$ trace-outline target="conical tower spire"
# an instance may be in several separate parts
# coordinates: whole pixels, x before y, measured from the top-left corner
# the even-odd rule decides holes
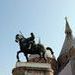
[[[68,34],[72,33],[72,31],[67,20],[67,17],[65,17],[66,22],[65,33]]]
[[[72,31],[67,20],[67,17],[65,17],[66,22],[66,26],[65,31],[66,35],[62,49],[60,53],[60,55],[62,55],[66,52],[70,50],[69,49],[73,46],[72,45],[73,40]]]

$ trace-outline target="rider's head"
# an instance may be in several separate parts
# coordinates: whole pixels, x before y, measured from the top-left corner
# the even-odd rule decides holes
[[[31,33],[31,37],[33,41],[35,38],[34,34],[33,33],[32,31]]]
[[[32,35],[34,35],[32,31],[31,34]]]

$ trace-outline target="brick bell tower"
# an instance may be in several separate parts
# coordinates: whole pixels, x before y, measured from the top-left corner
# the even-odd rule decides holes
[[[40,61],[39,55],[35,54],[37,55],[30,55],[29,58],[29,62],[16,62],[16,65],[14,69],[13,67],[12,74],[13,75],[56,75],[57,73],[57,63],[55,58],[54,55],[51,54],[50,50],[46,50],[46,56],[47,60],[46,63],[43,57],[42,57]]]
[[[61,50],[60,54],[58,58],[58,62],[57,60],[58,64],[58,75],[75,75],[75,39],[72,34],[72,31],[67,20],[67,18],[64,19],[66,19],[66,23],[65,32],[66,35],[63,46]]]

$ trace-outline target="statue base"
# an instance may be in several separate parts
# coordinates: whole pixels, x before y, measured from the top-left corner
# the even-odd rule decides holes
[[[12,71],[12,74],[15,75],[54,75],[54,73],[53,69],[52,69],[50,64],[48,63],[42,63],[28,62],[17,62],[15,67]]]

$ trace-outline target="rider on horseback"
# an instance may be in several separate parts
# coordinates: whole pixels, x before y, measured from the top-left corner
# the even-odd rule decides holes
[[[37,44],[35,44],[35,40],[34,42],[35,37],[33,33],[31,33],[31,36],[27,38],[24,37],[22,33],[21,34],[17,34],[15,38],[15,41],[19,44],[20,48],[21,49],[17,52],[17,56],[16,56],[18,61],[20,61],[19,58],[19,53],[23,52],[26,57],[27,61],[29,61],[28,58],[28,54],[37,54],[41,57],[40,58],[42,57],[46,60],[45,54],[46,50],[43,45],[39,43]],[[49,49],[50,51],[50,48],[46,48]],[[53,52],[52,51],[52,53],[53,53]]]
[[[27,47],[29,48],[27,49],[32,49],[32,48],[35,44],[35,40],[34,42],[35,37],[33,33],[31,33],[31,37],[27,38],[26,38],[25,42]]]

